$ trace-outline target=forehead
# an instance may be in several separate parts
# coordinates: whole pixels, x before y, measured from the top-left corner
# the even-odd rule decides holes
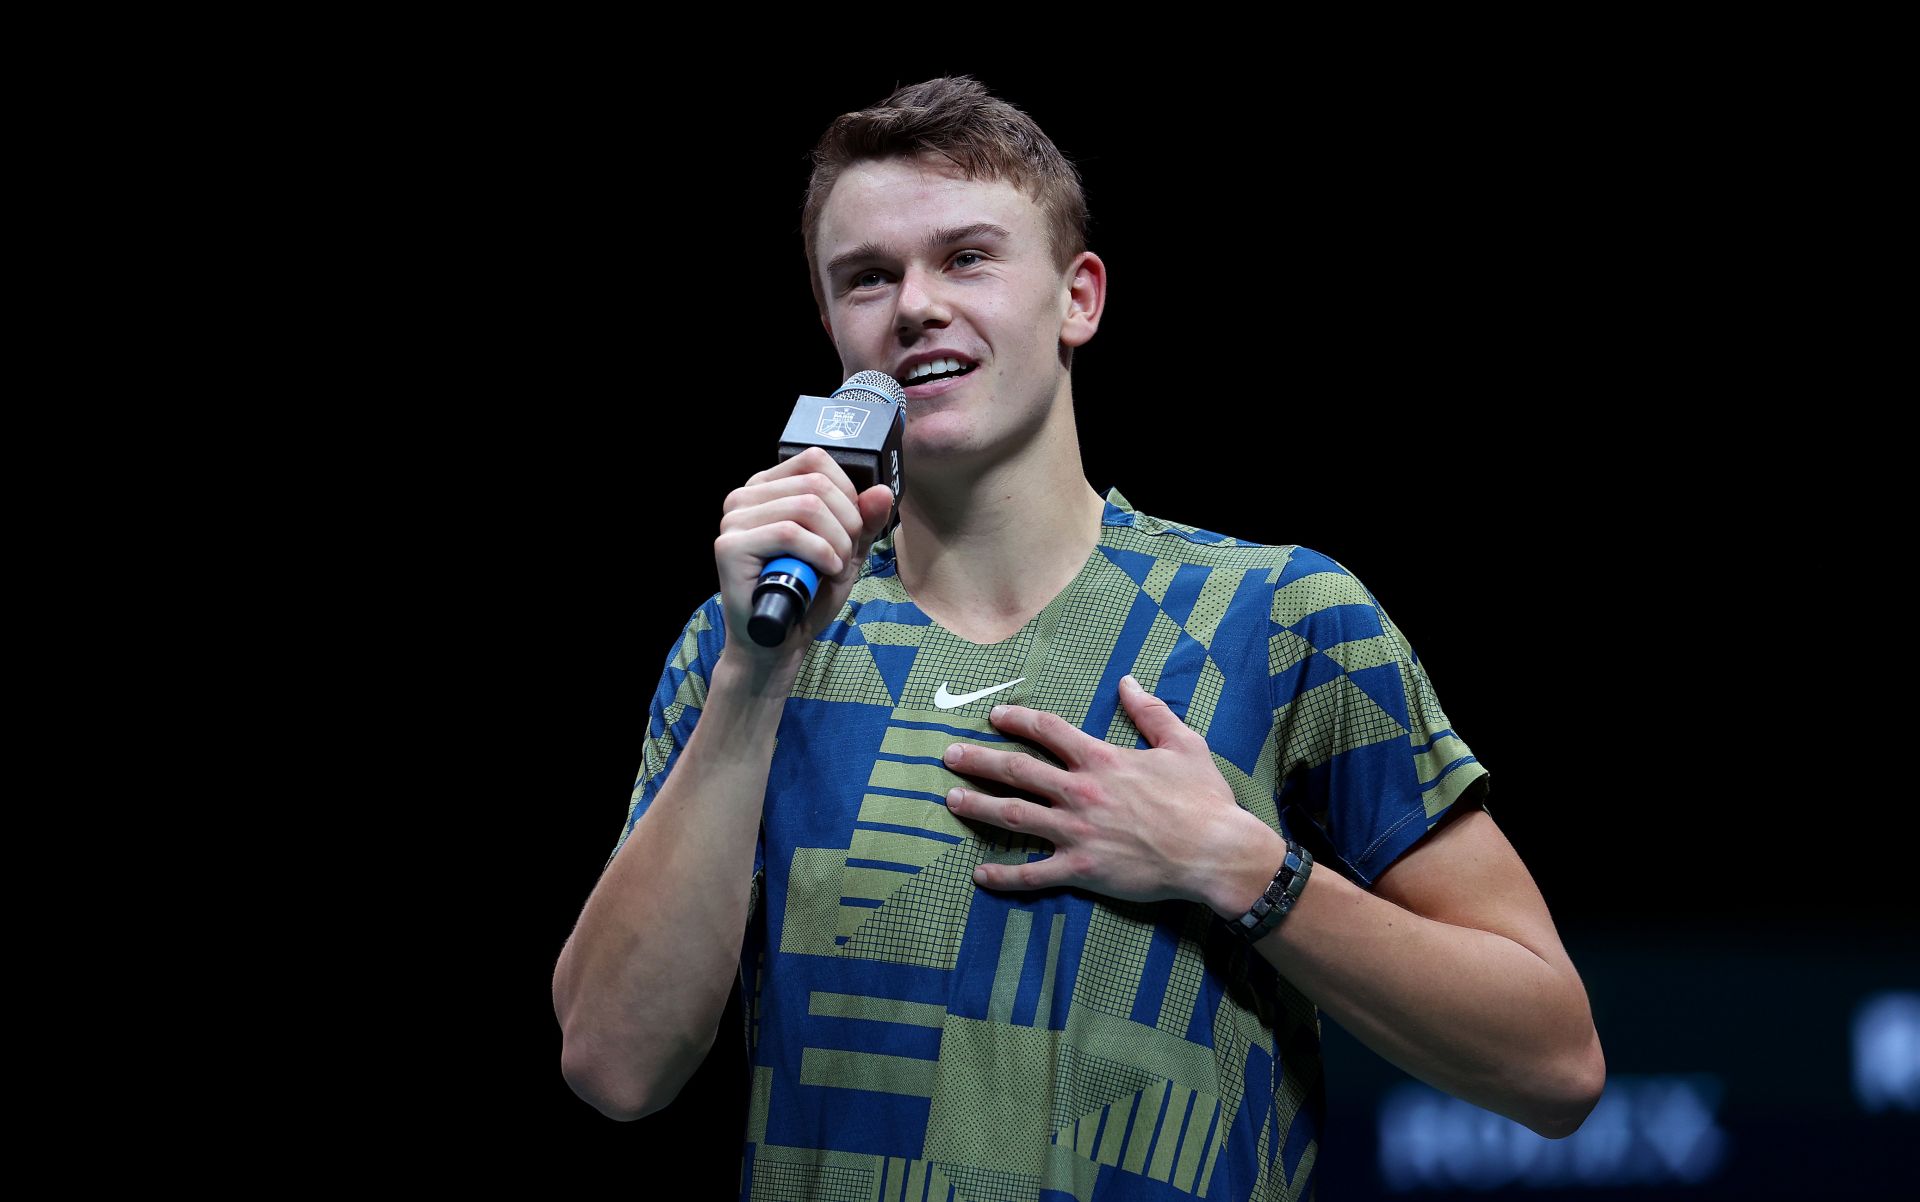
[[[903,253],[920,250],[929,232],[984,223],[1002,226],[1017,239],[1044,238],[1044,219],[1037,205],[1010,183],[1001,180],[967,179],[958,167],[937,155],[912,159],[900,158],[854,164],[841,174],[822,209],[817,238],[820,264],[851,248],[868,243]]]

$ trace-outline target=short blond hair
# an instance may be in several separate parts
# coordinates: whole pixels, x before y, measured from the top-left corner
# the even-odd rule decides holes
[[[936,79],[898,89],[878,105],[836,117],[812,152],[814,166],[802,212],[803,245],[816,304],[825,312],[825,297],[816,257],[817,228],[831,190],[845,169],[861,162],[939,154],[960,167],[966,178],[1006,181],[1034,201],[1047,225],[1055,267],[1063,272],[1074,257],[1086,249],[1087,209],[1079,171],[1025,112],[994,96],[978,81],[964,75]]]

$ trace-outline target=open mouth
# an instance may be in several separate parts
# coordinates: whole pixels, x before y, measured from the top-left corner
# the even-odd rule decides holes
[[[912,377],[903,383],[908,387],[912,387],[942,380],[958,378],[971,373],[976,368],[977,364],[966,364],[955,370],[947,370],[932,372]]]

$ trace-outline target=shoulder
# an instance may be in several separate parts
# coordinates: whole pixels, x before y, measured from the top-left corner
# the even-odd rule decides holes
[[[1142,540],[1163,539],[1198,548],[1209,548],[1223,552],[1237,550],[1248,553],[1280,551],[1288,549],[1249,541],[1218,533],[1201,527],[1148,514],[1137,510],[1115,489],[1108,492],[1102,520],[1104,534],[1123,538],[1127,532]]]
[[[1355,574],[1328,554],[1299,544],[1257,542],[1133,510],[1115,493],[1110,493],[1103,540],[1112,547],[1207,568],[1260,573],[1274,596],[1273,619],[1287,626],[1314,612],[1346,605],[1375,606],[1373,595]]]
[[[697,635],[710,633],[723,640],[725,636],[725,625],[721,594],[717,591],[693,610],[683,629],[683,633]]]
[[[1294,628],[1304,623],[1353,620],[1378,625],[1380,616],[1378,605],[1373,595],[1357,575],[1330,556],[1310,548],[1296,546],[1275,583],[1271,619],[1280,626]]]
[[[1283,568],[1301,548],[1289,545],[1263,544],[1135,510],[1116,489],[1109,491],[1102,521],[1101,543],[1112,552],[1132,553],[1204,567],[1272,571]]]
[[[703,674],[716,663],[725,644],[726,629],[720,594],[716,592],[692,612],[676,640],[668,659],[668,668],[682,671],[699,670]]]

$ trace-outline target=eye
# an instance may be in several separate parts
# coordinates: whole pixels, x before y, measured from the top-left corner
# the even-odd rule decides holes
[[[985,262],[985,257],[978,252],[970,251],[964,251],[954,255],[954,264],[958,267],[966,267],[974,265],[974,263],[962,262],[962,260],[973,260],[977,262]]]
[[[867,270],[859,273],[851,279],[851,283],[854,288],[877,286],[883,274],[876,270]]]

